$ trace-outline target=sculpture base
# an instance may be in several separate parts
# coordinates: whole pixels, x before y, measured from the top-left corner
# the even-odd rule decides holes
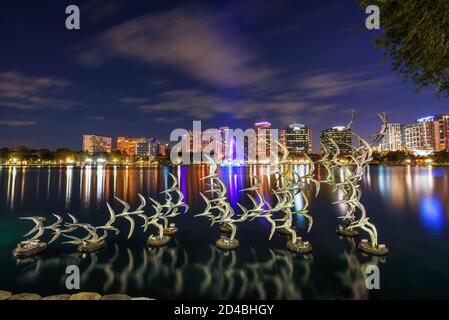
[[[296,253],[306,254],[312,252],[312,247],[309,241],[303,241],[299,239],[294,243],[290,240],[287,242],[287,246],[288,250],[289,250]]]
[[[286,235],[290,235],[292,234],[288,231],[289,230],[285,228],[281,228],[276,230],[279,234]],[[296,231],[296,228],[293,226],[290,228],[294,231]]]
[[[152,247],[161,247],[166,245],[170,242],[171,238],[169,236],[165,235],[164,235],[161,237],[149,238],[147,242],[148,245]]]
[[[163,231],[163,235],[166,236],[171,236],[177,233],[178,232],[178,228],[175,226],[170,226],[166,228]]]
[[[219,249],[228,250],[232,250],[236,249],[239,245],[239,241],[236,239],[220,238],[220,239],[216,241],[216,245]]]
[[[339,235],[347,237],[356,237],[359,235],[358,231],[354,229],[350,229],[346,227],[339,225],[336,231]]]
[[[23,241],[18,244],[16,248],[13,252],[14,256],[19,258],[22,257],[27,257],[35,255],[45,250],[47,247],[46,243],[39,240],[26,240],[28,241]]]
[[[384,256],[388,254],[389,250],[386,246],[382,244],[375,246],[372,245],[372,243],[365,239],[360,242],[359,247],[360,250],[365,253],[368,254],[376,256]]]
[[[228,224],[224,224],[220,226],[220,229],[219,227],[220,232],[225,233],[231,233],[232,231],[232,227]]]
[[[106,244],[105,240],[99,240],[95,241],[87,241],[82,244],[78,246],[78,251],[84,253],[92,253],[98,251],[102,249],[106,246]]]

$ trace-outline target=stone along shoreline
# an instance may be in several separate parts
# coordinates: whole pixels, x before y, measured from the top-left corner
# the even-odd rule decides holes
[[[127,295],[123,294],[114,294],[102,295],[98,293],[94,292],[80,292],[73,294],[66,294],[52,295],[43,297],[38,294],[32,293],[25,293],[13,294],[12,292],[0,290],[0,300],[155,300],[147,297],[135,297],[133,298]]]

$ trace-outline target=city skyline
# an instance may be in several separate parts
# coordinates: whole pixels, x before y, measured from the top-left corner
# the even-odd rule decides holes
[[[365,136],[375,133],[379,124],[376,113],[386,111],[393,122],[408,123],[429,114],[448,113],[444,99],[435,99],[430,89],[414,94],[414,86],[397,78],[388,65],[380,65],[382,52],[374,49],[371,43],[379,31],[350,32],[353,27],[363,25],[366,15],[355,2],[337,3],[330,1],[310,3],[258,1],[254,11],[254,0],[215,4],[205,1],[187,2],[136,1],[131,4],[115,0],[111,1],[79,1],[81,12],[81,30],[68,30],[64,28],[66,0],[51,6],[42,6],[38,3],[6,3],[0,15],[4,24],[0,32],[6,43],[0,55],[0,145],[6,147],[23,145],[36,148],[43,147],[53,149],[60,147],[79,148],[81,134],[94,133],[107,136],[148,136],[163,139],[175,128],[189,129],[193,120],[202,120],[205,127],[251,128],[256,119],[266,117],[278,129],[293,123],[304,123],[316,134],[327,128],[347,124],[352,109],[358,113],[355,129]],[[319,152],[319,133],[313,136],[314,153]]]
[[[402,124],[388,121],[384,138],[378,145],[374,146],[378,151],[395,151],[402,150],[427,155],[435,151],[449,151],[449,114],[443,115],[439,114],[416,119],[414,123]],[[294,156],[313,153],[312,130],[304,124],[293,123],[284,128],[273,128],[271,123],[266,119],[254,123],[256,138],[256,145],[252,147],[259,150],[259,143],[263,143],[261,148],[265,148],[268,156],[270,152],[270,147],[272,138],[269,130],[278,129],[277,138],[288,150]],[[148,145],[148,154],[158,155],[158,151],[150,152],[150,149],[158,149],[168,147],[170,143],[164,144],[160,138],[131,137],[117,136],[115,149],[130,157],[139,156],[138,149],[140,144]],[[347,155],[352,152],[348,148],[352,139],[351,135],[345,126],[334,126],[321,131],[319,135],[320,143],[320,152],[324,153],[321,143],[331,148],[330,138],[338,144],[342,155]],[[111,145],[112,137],[93,135],[83,135],[83,141],[82,150],[91,153],[96,153],[90,151],[93,147],[84,144],[86,137],[94,137],[99,140],[98,147],[105,153],[111,152]],[[202,140],[203,131],[199,131],[199,141],[194,144],[194,131],[186,130],[189,137],[190,152],[197,153],[202,151],[208,139]],[[235,129],[228,126],[223,126],[218,129],[223,142],[218,152],[225,154],[229,146],[225,136]],[[107,139],[106,148],[102,147],[103,139]],[[251,148],[249,141],[247,148]],[[156,147],[151,146],[156,143]],[[231,140],[234,139],[231,134]]]

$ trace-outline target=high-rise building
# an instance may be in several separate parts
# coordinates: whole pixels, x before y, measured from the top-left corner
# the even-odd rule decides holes
[[[83,151],[89,153],[89,154],[102,153],[110,153],[112,149],[112,138],[110,137],[101,136],[97,135],[83,135]]]
[[[436,137],[435,140],[436,150],[440,151],[444,150],[449,152],[449,115],[437,115],[434,120],[438,123],[435,132]]]
[[[149,155],[154,158],[160,155],[160,148],[161,144],[157,139],[153,138],[152,137],[149,141]]]
[[[436,133],[438,130],[438,123],[439,122],[435,121],[435,116],[427,116],[429,117],[424,117],[416,120],[416,122],[421,125],[422,144],[421,147],[422,150],[436,150]]]
[[[167,155],[168,149],[168,144],[162,144],[162,142],[159,146],[159,155],[163,157],[165,157]]]
[[[340,155],[344,156],[352,153],[352,147],[351,149],[352,141],[352,136],[351,129],[347,129],[346,127],[342,126],[338,126],[336,127],[330,128],[320,132],[320,139],[321,143],[332,150],[334,148],[331,142],[333,140],[340,150]],[[324,153],[323,149],[320,150]]]
[[[422,150],[429,150],[440,151],[445,150],[449,151],[449,115],[433,115],[417,119],[417,123],[421,124],[422,128]]]
[[[132,157],[136,156],[136,147],[137,143],[148,143],[148,139],[143,137],[135,138],[131,138],[123,136],[119,136],[117,139],[117,150],[120,151],[128,157]]]
[[[403,126],[403,134],[402,134],[404,146],[406,150],[419,150],[423,148],[422,136],[422,125],[419,123],[414,123],[416,124],[412,124]]]
[[[394,151],[399,150],[403,148],[402,135],[402,129],[400,124],[398,123],[388,123],[387,126],[385,135],[381,142],[381,150],[384,151]]]
[[[233,156],[233,151],[231,148],[231,137],[229,136],[230,132],[229,127],[225,126],[219,128],[221,139],[221,151],[220,149],[221,154],[220,157],[224,160],[232,160],[234,155]]]
[[[146,142],[137,142],[136,145],[136,156],[137,158],[141,158],[150,156],[150,143]]]
[[[286,132],[286,145],[288,150],[290,154],[294,155],[309,154],[312,152],[312,137],[311,130],[302,124],[292,124],[287,127]]]
[[[286,146],[287,144],[287,130],[285,129],[280,129],[279,132],[279,141],[282,145]]]
[[[270,159],[271,143],[271,133],[270,131],[271,127],[271,123],[267,121],[263,121],[255,123],[256,143],[256,153],[259,162],[267,161]]]

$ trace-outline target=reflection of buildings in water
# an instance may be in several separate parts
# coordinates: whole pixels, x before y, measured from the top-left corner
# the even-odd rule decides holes
[[[105,183],[105,168],[104,166],[100,166],[96,168],[96,201],[97,207],[103,204],[104,189]]]
[[[444,228],[445,214],[445,208],[449,208],[449,197],[446,196],[449,192],[449,180],[445,179],[446,174],[442,168],[432,167],[414,167],[410,166],[402,167],[385,167],[381,166],[378,170],[378,179],[372,182],[372,188],[377,189],[382,197],[387,202],[387,206],[392,206],[395,210],[392,212],[406,212],[419,210],[421,221],[425,228],[433,232],[438,233]]]
[[[441,233],[444,229],[445,225],[444,209],[443,204],[438,196],[430,194],[421,197],[419,206],[420,216],[421,221],[425,228],[433,234],[437,235]]]
[[[349,243],[351,248],[348,253],[347,249],[341,257],[345,260],[347,266],[345,272],[337,272],[336,275],[341,281],[344,287],[350,289],[350,294],[349,299],[358,300],[365,300],[369,298],[369,293],[366,287],[366,268],[371,265],[379,266],[379,262],[386,263],[386,257],[369,256],[370,261],[363,263],[361,263],[357,256],[356,244],[354,239],[345,237],[345,240]],[[368,258],[365,254],[364,256]]]
[[[90,207],[91,197],[91,190],[92,174],[92,170],[91,166],[85,166],[81,171],[80,169],[80,174],[82,177],[81,182],[81,186],[80,190],[81,194],[81,203],[84,208],[88,208]]]
[[[25,165],[23,168],[22,166],[22,170],[21,174],[22,176],[21,183],[21,187],[20,202],[22,206],[24,202],[25,189],[26,183],[26,174],[27,168]]]
[[[67,210],[70,206],[72,190],[72,184],[73,170],[73,166],[67,166],[66,171],[66,185],[65,190],[66,188],[65,201],[65,207]]]
[[[13,210],[14,208],[15,187],[15,186],[17,171],[17,169],[14,165],[13,167],[9,167],[8,171],[8,175],[7,194],[7,203],[9,204],[10,210]]]

